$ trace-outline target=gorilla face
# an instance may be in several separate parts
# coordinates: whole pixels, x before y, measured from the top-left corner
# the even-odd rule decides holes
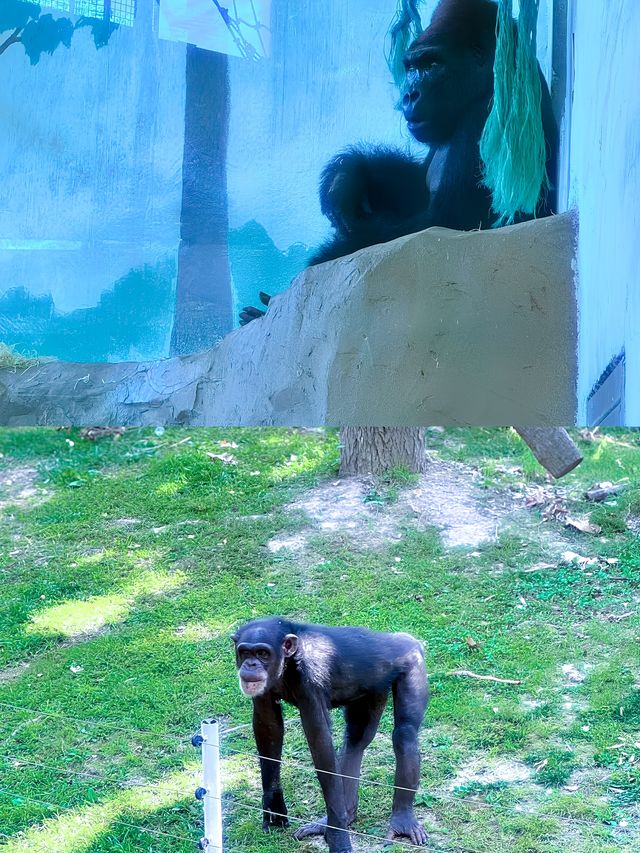
[[[403,97],[402,106],[408,129],[417,141],[431,145],[444,145],[453,135],[472,105],[476,107],[480,103],[487,108],[493,89],[493,73],[492,62],[485,52],[479,48],[456,45],[439,38],[430,38],[427,31],[411,45],[404,60],[406,72],[406,91]]]

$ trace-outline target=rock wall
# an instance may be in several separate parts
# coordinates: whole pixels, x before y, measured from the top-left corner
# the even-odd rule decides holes
[[[187,424],[192,425],[484,425],[507,424],[517,426],[573,424],[576,418],[576,351],[575,222],[571,213],[493,231],[463,232],[434,228],[304,271],[288,290],[273,300],[266,317],[228,335],[212,350],[186,357],[155,362],[94,365],[57,362],[37,363],[27,369],[0,369],[0,424],[101,425]]]

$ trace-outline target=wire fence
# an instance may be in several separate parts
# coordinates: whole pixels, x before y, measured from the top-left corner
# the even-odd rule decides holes
[[[12,800],[19,800],[25,803],[29,803],[34,804],[55,812],[71,813],[75,811],[75,807],[70,807],[44,800],[37,799],[30,795],[26,796],[18,792],[0,788],[0,797],[10,798]],[[110,824],[138,831],[147,834],[160,837],[165,837],[191,844],[195,844],[195,839],[186,835],[178,835],[174,833],[169,833],[165,831],[143,826],[139,824],[132,824],[115,817],[109,819]],[[15,838],[15,836],[5,836],[9,838]]]
[[[410,791],[422,796],[421,806],[435,807],[440,803],[453,803],[478,809],[487,809],[499,814],[514,816],[514,806],[487,802],[478,797],[460,796],[453,792],[416,790],[366,776],[356,777],[334,771],[318,770],[310,764],[308,755],[295,754],[278,759],[235,747],[232,740],[244,734],[252,734],[252,723],[222,727],[221,734],[223,759],[240,758],[257,765],[257,759],[274,762],[297,771],[313,775],[322,774],[358,781],[359,785],[379,789]],[[149,745],[166,748],[171,742],[178,749],[194,742],[191,736],[165,728],[163,732],[138,728],[111,720],[87,719],[66,714],[62,711],[48,711],[0,701],[0,709],[33,716],[28,725],[42,718],[63,720],[81,725],[89,731],[94,727],[104,727],[128,737],[150,737]],[[125,790],[141,786],[140,780],[132,781],[92,770],[67,767],[62,763],[53,764],[36,760],[32,756],[6,752],[7,745],[12,739],[11,735],[0,742],[0,768],[18,770],[23,767],[49,772],[58,779],[60,774],[72,780],[78,778]],[[207,789],[199,799],[217,800],[226,814],[247,813],[263,816],[263,809],[259,788],[256,783],[255,792],[249,791],[256,799],[247,798],[246,793],[241,797],[232,789],[220,797],[213,796]],[[67,805],[23,794],[18,786],[13,790],[0,787],[0,798],[8,799],[15,805],[29,803],[57,813],[74,813],[79,805]],[[127,821],[115,815],[107,818],[111,825],[155,837],[171,839],[194,847],[198,839],[193,836],[166,831]],[[161,777],[144,782],[144,787],[155,786],[179,800],[192,796],[184,783],[176,785]],[[356,838],[381,844],[391,844],[389,837],[350,828],[330,826],[327,828],[345,832]],[[452,853],[480,853],[473,849],[450,841],[446,849]],[[562,817],[567,824],[594,829],[594,823],[580,818]],[[286,817],[290,823],[301,826],[311,822],[296,815],[271,812],[274,816]],[[402,838],[397,838],[391,843],[405,849],[425,850]],[[285,727],[290,728],[301,724],[297,716],[285,720]],[[182,767],[179,772],[193,775],[195,783],[199,770]],[[371,766],[372,771],[388,774],[388,766]],[[0,832],[0,839],[16,839],[20,836]],[[206,850],[222,852],[221,846],[209,843]],[[387,732],[379,732],[376,736],[389,737]],[[294,812],[301,811],[294,800]],[[77,755],[64,758],[77,759]]]
[[[105,727],[129,737],[133,734],[144,737],[164,738],[174,743],[191,744],[191,736],[186,736],[183,731],[172,730],[164,726],[162,733],[156,730],[142,729],[130,724],[104,719],[99,720],[82,718],[70,715],[63,711],[51,711],[26,707],[0,700],[0,708],[4,708],[41,717],[54,718],[81,724],[85,726]]]

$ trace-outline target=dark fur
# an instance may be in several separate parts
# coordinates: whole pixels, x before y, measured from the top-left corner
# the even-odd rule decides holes
[[[360,145],[348,148],[329,161],[320,178],[320,206],[335,231],[313,254],[309,266],[348,255],[360,249],[435,226],[461,230],[486,229],[497,223],[489,191],[483,186],[479,143],[491,107],[497,7],[493,0],[442,0],[433,14],[430,25],[411,45],[406,55],[407,86],[401,105],[411,133],[430,150],[422,162],[389,147]],[[542,117],[547,149],[547,173],[551,187],[550,193],[542,192],[535,215],[542,218],[556,211],[556,194],[558,133],[547,84],[540,70],[542,90]],[[240,316],[243,324],[265,314],[261,309],[246,307]],[[425,58],[434,53],[440,62],[431,69],[424,66]],[[529,215],[520,215],[517,222],[533,218]]]
[[[464,231],[492,227],[497,218],[491,207],[491,195],[482,184],[482,169],[478,145],[489,113],[493,90],[493,70],[497,5],[489,0],[448,0],[438,5],[429,26],[409,48],[405,62],[407,69],[407,89],[401,105],[411,133],[430,148],[429,156],[422,164],[388,148],[364,147],[348,149],[332,160],[323,172],[320,191],[322,209],[334,227],[334,235],[315,252],[311,265],[346,255],[362,248],[436,225]],[[547,84],[540,71],[542,87],[542,116],[548,153],[547,172],[553,188],[556,182],[558,135]],[[541,195],[536,216],[550,215],[556,208],[555,191]],[[426,63],[432,58],[438,62],[430,68]],[[407,205],[402,205],[402,192],[406,192]],[[523,214],[517,221],[533,218]]]
[[[299,839],[316,834],[324,834],[331,853],[347,853],[352,850],[346,828],[356,819],[359,775],[363,752],[376,733],[389,693],[393,693],[395,725],[393,739],[396,761],[396,776],[389,839],[406,836],[416,845],[426,844],[426,834],[414,816],[413,803],[419,780],[418,730],[428,701],[423,652],[419,642],[407,634],[383,634],[360,628],[298,624],[283,618],[270,618],[248,623],[235,634],[236,660],[243,692],[253,692],[253,728],[260,760],[263,791],[263,828],[287,826],[287,812],[280,781],[280,763],[284,733],[281,700],[298,707],[328,812],[325,818],[301,828],[295,834]],[[344,707],[346,725],[344,743],[337,757],[331,738],[329,708]]]
[[[425,40],[439,36],[457,41],[458,44],[468,47],[480,46],[489,49],[495,44],[495,37],[497,10],[496,4],[490,0],[447,0],[438,4],[433,14],[428,28],[415,42],[419,44]]]

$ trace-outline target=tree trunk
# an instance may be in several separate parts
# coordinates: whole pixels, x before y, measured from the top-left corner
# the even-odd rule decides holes
[[[347,427],[340,430],[341,448],[340,476],[344,476],[382,473],[396,466],[403,466],[415,473],[423,473],[427,466],[425,447],[424,430],[420,427]]]
[[[181,227],[181,237],[179,249],[175,316],[171,342],[171,355],[186,355],[207,349],[231,330],[233,325],[233,304],[228,254],[228,215],[226,165],[230,102],[228,72],[228,59],[226,55],[187,45],[185,125]]]

